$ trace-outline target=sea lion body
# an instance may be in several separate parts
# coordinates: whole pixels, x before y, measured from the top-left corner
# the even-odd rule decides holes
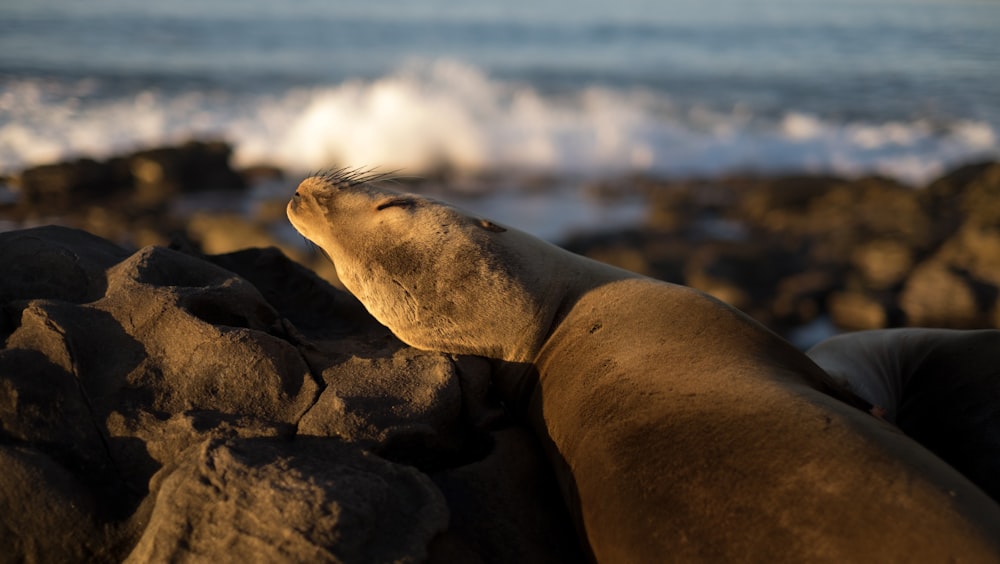
[[[848,333],[832,337],[811,348],[807,354],[832,376],[841,380],[860,396],[882,408],[886,419],[960,471],[994,499],[1000,502],[1000,330],[960,330],[913,328],[901,328]]]
[[[799,351],[739,311],[692,289],[649,279],[581,257],[517,231],[489,223],[440,202],[378,188],[363,178],[341,172],[304,180],[287,210],[294,227],[329,253],[345,286],[404,342],[422,348],[457,354],[477,354],[497,360],[496,386],[513,405],[521,406],[546,449],[585,544],[598,562],[728,561],[1000,561],[1000,508],[969,481],[895,428],[834,397],[841,394],[830,377]]]

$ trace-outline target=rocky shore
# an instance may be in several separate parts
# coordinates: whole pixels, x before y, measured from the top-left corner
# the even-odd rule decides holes
[[[851,179],[821,176],[756,177],[751,175],[701,180],[667,180],[632,178],[578,187],[600,205],[614,206],[621,198],[642,198],[646,219],[628,228],[595,226],[560,242],[570,250],[660,279],[696,287],[735,305],[786,336],[794,337],[813,324],[826,324],[828,331],[907,326],[966,328],[1000,327],[1000,163],[985,162],[957,168],[924,187],[910,187],[882,177]],[[222,142],[192,142],[181,146],[150,149],[100,162],[86,159],[31,168],[7,180],[17,199],[0,207],[0,222],[8,229],[54,223],[84,230],[135,250],[147,245],[173,245],[212,254],[271,245],[336,285],[336,276],[328,260],[289,234],[283,208],[297,179],[285,179],[279,169],[263,166],[235,172],[229,165],[230,148]],[[446,176],[412,182],[407,188],[446,197],[455,184]],[[178,201],[206,193],[234,203],[222,211],[194,204],[178,210]],[[281,185],[278,198],[248,201],[247,192],[264,181]],[[536,179],[523,183],[528,191],[545,191],[550,180]],[[490,189],[491,178],[483,178],[479,189]]]
[[[275,234],[284,223],[283,202],[262,203],[245,212],[179,212],[172,204],[181,196],[219,190],[241,198],[253,184],[279,170],[232,171],[224,143],[192,143],[99,162],[86,160],[30,169],[8,180],[17,197],[0,210],[7,231],[0,234],[0,336],[0,536],[3,561],[163,561],[186,560],[299,562],[576,562],[582,558],[571,525],[535,439],[508,417],[490,390],[490,365],[481,359],[423,352],[404,345],[371,318],[354,298],[340,290],[327,260]],[[572,250],[649,275],[697,287],[734,304],[787,336],[827,318],[840,330],[897,326],[1000,327],[1000,164],[985,163],[960,168],[917,190],[878,177],[853,180],[821,177],[737,178],[679,182],[632,179],[585,187],[601,202],[640,195],[649,203],[647,219],[633,228],[579,234],[564,243]]]
[[[1000,328],[1000,163],[982,163],[960,167],[923,188],[912,188],[878,176],[853,180],[823,177],[735,178],[667,184],[647,181],[602,187],[598,192],[612,198],[626,190],[642,190],[649,202],[647,221],[636,228],[578,236],[564,243],[571,250],[657,278],[698,288],[737,306],[786,336],[819,319],[829,319],[838,331],[907,326],[962,328]]]
[[[735,177],[680,181],[634,178],[581,186],[597,203],[612,206],[622,197],[640,197],[647,208],[645,220],[631,227],[604,230],[599,226],[561,241],[570,250],[653,277],[698,288],[735,305],[792,339],[814,324],[825,324],[828,331],[910,326],[965,328],[1000,327],[1000,163],[986,162],[959,167],[926,186],[914,188],[880,177],[849,179],[823,176]],[[275,235],[287,227],[283,205],[296,180],[284,179],[280,170],[264,166],[235,172],[229,165],[230,148],[222,142],[193,142],[180,146],[146,150],[100,162],[85,159],[27,169],[7,181],[15,188],[16,200],[0,207],[0,221],[12,228],[53,223],[82,229],[133,249],[149,245],[174,245],[214,255],[246,248],[274,246],[336,285],[336,275],[328,261],[298,239]],[[237,203],[224,210],[205,209],[196,203],[178,211],[177,201],[206,193]],[[281,197],[242,205],[249,188],[262,182],[282,183]],[[453,187],[446,176],[412,183],[411,189],[446,195]],[[535,179],[528,190],[545,191],[546,181]]]
[[[132,253],[86,232],[60,227],[42,227],[0,234],[0,260],[8,267],[0,280],[4,346],[0,356],[0,535],[6,549],[0,560],[50,562],[157,562],[185,560],[296,562],[512,562],[574,562],[578,555],[568,519],[533,437],[506,419],[489,391],[489,368],[485,361],[424,352],[405,346],[369,317],[355,300],[272,248],[207,256],[154,245]]]

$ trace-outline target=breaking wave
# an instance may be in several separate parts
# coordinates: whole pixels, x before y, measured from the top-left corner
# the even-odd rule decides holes
[[[0,85],[0,171],[11,172],[25,166],[78,156],[104,157],[137,148],[176,143],[192,138],[224,138],[235,145],[235,165],[271,163],[297,173],[333,166],[378,166],[417,174],[446,167],[468,172],[503,171],[585,176],[642,173],[669,176],[708,176],[734,172],[824,172],[852,176],[876,173],[914,184],[924,183],[951,166],[975,159],[1000,157],[997,125],[979,121],[934,122],[928,119],[879,122],[839,122],[791,108],[781,115],[756,115],[752,108],[740,106],[724,109],[677,104],[668,93],[640,88],[584,87],[574,91],[544,92],[528,84],[490,77],[476,67],[452,61],[413,64],[383,77],[262,94],[217,90],[165,91],[145,88],[115,95],[95,79],[59,82],[36,78],[9,79]]]

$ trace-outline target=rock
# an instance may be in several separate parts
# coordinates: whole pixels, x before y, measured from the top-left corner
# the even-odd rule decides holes
[[[147,496],[147,506],[156,490],[150,491],[150,480],[158,470],[175,462],[188,448],[211,439],[268,438],[292,439],[296,431],[294,424],[266,420],[250,415],[230,414],[209,410],[189,410],[169,416],[160,413],[143,410],[137,411],[120,410],[110,413],[105,420],[109,447],[121,473],[131,478],[130,486]],[[138,512],[144,515],[143,508],[137,508]]]
[[[76,206],[96,201],[104,201],[121,190],[122,179],[116,178],[113,167],[90,159],[80,159],[75,161],[37,166],[22,171],[17,180],[21,193],[20,205],[24,208],[28,208],[45,214],[69,212]]]
[[[900,296],[900,306],[906,316],[907,325],[921,327],[968,328],[983,327],[986,322],[982,317],[973,289],[966,278],[939,261],[928,260],[918,266],[907,280]]]
[[[109,291],[94,307],[108,313],[119,325],[126,338],[142,347],[129,369],[104,376],[103,380],[122,382],[116,395],[143,397],[148,408],[169,414],[191,409],[206,409],[252,415],[269,420],[293,422],[313,403],[319,389],[299,351],[284,338],[277,313],[251,284],[231,272],[184,254],[157,247],[145,248],[109,270]],[[93,344],[77,347],[84,351],[101,350]]]
[[[316,373],[322,375],[325,387],[315,406],[299,421],[299,432],[309,435],[335,436],[375,449],[392,453],[391,457],[409,459],[415,455],[403,451],[419,444],[421,450],[445,441],[443,435],[460,420],[462,408],[462,394],[455,366],[449,358],[442,355],[401,347],[393,351],[355,341],[343,341],[336,348],[328,347],[322,352],[308,351],[306,357]]]
[[[183,222],[171,217],[162,216],[132,208],[129,203],[123,202],[122,206],[107,205],[107,206],[94,205],[86,207],[73,217],[69,223],[74,227],[84,230],[92,234],[132,249],[153,245],[167,246],[171,244],[172,234],[183,230]]]
[[[99,512],[99,503],[73,474],[47,456],[29,448],[0,444],[0,523],[0,543],[4,548],[2,559],[6,562],[108,562],[119,560],[122,555],[116,552],[114,540],[95,517]]]
[[[443,497],[428,477],[413,469],[390,463],[353,446],[331,439],[299,438],[292,442],[263,438],[259,439],[210,440],[188,449],[172,467],[166,467],[156,479],[161,482],[148,526],[126,562],[168,562],[194,559],[219,562],[420,562],[426,560],[428,543],[447,526],[448,512]]]
[[[914,249],[927,249],[935,242],[930,229],[932,222],[915,190],[883,178],[872,177],[851,181],[825,177],[786,177],[751,186],[732,213],[752,226],[765,232],[814,241],[813,255],[819,261],[847,262],[851,252],[861,243],[875,238],[899,240]]]
[[[188,220],[187,231],[191,238],[198,243],[203,252],[210,255],[227,253],[253,247],[266,247],[274,245],[274,239],[264,226],[246,219],[238,214],[230,213],[226,214],[203,212],[197,212]]]
[[[391,339],[391,333],[371,317],[360,302],[350,294],[333,287],[313,271],[292,260],[281,249],[271,248],[247,249],[204,257],[209,261],[227,270],[238,274],[253,284],[281,317],[290,321],[295,328],[311,338],[326,339],[362,334],[382,339]]]
[[[125,485],[116,473],[115,463],[108,448],[105,431],[98,422],[88,394],[74,374],[75,364],[71,351],[59,346],[62,341],[56,336],[53,343],[43,343],[44,332],[58,330],[51,327],[39,327],[34,323],[40,320],[28,310],[25,315],[33,317],[9,339],[5,349],[0,352],[0,371],[4,376],[0,383],[0,435],[4,443],[30,445],[36,450],[47,455],[71,471],[79,481],[87,483],[92,489],[111,494],[123,490]],[[46,351],[25,348],[25,334],[36,333],[29,338]],[[107,495],[112,499],[123,496]]]
[[[639,274],[656,278],[661,278],[661,274],[650,264],[648,253],[641,249],[637,249],[624,246],[609,246],[587,250],[586,255],[590,258]]]
[[[818,238],[813,252],[819,259],[847,261],[854,250],[862,243],[876,239],[897,241],[916,251],[922,251],[932,247],[936,242],[933,234],[931,217],[922,205],[915,190],[883,179],[871,178],[857,181],[839,186],[812,202],[806,221],[811,227],[811,233]]]
[[[599,233],[572,237],[562,245],[567,250],[641,274],[666,281],[679,282],[683,280],[683,265],[692,250],[692,245],[674,234],[651,229],[636,229],[632,228],[609,233]]]
[[[85,232],[59,227],[51,226],[12,232],[0,233],[0,263],[5,265],[0,281],[0,304],[32,298],[58,300],[76,303],[83,303],[97,299],[103,295],[107,284],[104,271],[128,255],[125,250],[105,240]]]
[[[966,222],[974,225],[1000,227],[1000,163],[995,162],[983,166],[978,175],[964,188],[961,204],[961,208],[965,215]]]
[[[931,183],[928,187],[919,193],[926,208],[934,211],[936,221],[933,230],[944,243],[935,255],[938,260],[966,273],[973,280],[973,284],[981,283],[993,288],[987,291],[995,293],[1000,284],[1000,276],[997,272],[1000,265],[1000,163],[986,162],[959,167]]]
[[[492,367],[491,362],[483,357],[462,355],[453,357],[458,374],[462,393],[463,416],[474,429],[481,430],[496,429],[505,416],[503,408],[497,399],[492,396]]]
[[[731,304],[766,323],[773,320],[772,302],[776,296],[778,287],[782,280],[805,271],[806,264],[800,254],[775,246],[751,242],[732,242],[717,241],[699,245],[685,266],[685,284],[703,291]]]
[[[764,180],[732,180],[728,183],[741,194],[737,204],[731,213],[736,217],[771,233],[803,234],[811,232],[815,227],[809,223],[810,211],[815,200],[827,194],[835,187],[843,184],[845,180],[835,177],[813,176],[790,176]]]
[[[221,142],[202,142],[192,141],[178,147],[166,147],[136,152],[127,158],[128,166],[133,180],[133,202],[145,207],[162,205],[180,194],[210,190],[233,190],[246,188],[245,180],[228,165],[232,150],[228,144]]]
[[[0,534],[11,560],[100,561],[202,558],[226,561],[261,557],[275,561],[423,561],[430,541],[448,525],[447,503],[428,476],[405,462],[438,473],[488,456],[481,436],[503,421],[489,390],[489,365],[469,357],[454,358],[411,348],[398,341],[354,300],[273,249],[251,249],[210,257],[152,246],[130,253],[103,240],[75,230],[51,227],[0,234],[0,256],[15,266],[0,276],[4,346],[0,354],[0,456],[9,472],[0,474]]]
[[[976,183],[981,179],[1000,180],[996,175],[1000,169],[1000,163],[989,161],[985,161],[963,165],[949,171],[929,184],[925,189],[925,195],[931,203],[939,204],[952,199],[970,185]]]
[[[209,190],[239,190],[247,187],[247,180],[229,166],[232,149],[227,143],[215,141],[208,142],[192,141],[181,145],[144,150],[100,162],[90,159],[81,159],[32,167],[24,170],[16,177],[14,182],[20,193],[18,207],[21,218],[57,215],[73,216],[90,205],[106,206],[118,210],[127,209],[131,212],[161,208],[178,195]]]
[[[268,226],[260,222],[249,220],[237,214],[198,212],[193,215],[186,226],[186,232],[191,241],[203,252],[209,255],[229,253],[252,247],[278,247],[282,252],[301,264],[305,265],[328,281],[341,288],[334,266],[324,254],[312,247],[305,249],[281,242],[274,235]],[[287,221],[284,217],[284,205],[282,205],[281,221]]]
[[[140,429],[149,412],[167,417],[193,410],[206,410],[278,422],[294,423],[312,405],[319,391],[306,363],[294,345],[267,332],[270,328],[281,333],[277,314],[248,282],[214,265],[166,249],[150,247],[109,268],[105,297],[85,305],[49,300],[31,300],[24,306],[17,329],[8,337],[6,354],[20,351],[36,353],[65,372],[69,392],[78,388],[83,395],[87,418],[66,424],[80,430],[99,428],[133,488],[143,488],[156,467],[145,454],[141,430],[130,436],[121,429]],[[63,432],[72,443],[96,455],[107,454],[107,447],[93,440],[88,444]],[[96,476],[113,476],[106,463],[87,473]],[[105,423],[117,417],[130,420],[109,431]],[[38,414],[34,414],[32,425],[38,426]],[[48,438],[43,444],[61,444]],[[69,412],[66,400],[61,411]]]
[[[647,187],[648,210],[645,222],[650,228],[663,232],[679,232],[691,228],[693,222],[706,211],[704,203],[699,199],[699,195],[704,195],[703,186],[676,185]]]
[[[1000,163],[984,163],[958,169],[920,191],[883,178],[873,177],[850,180],[830,177],[728,178],[712,181],[660,184],[663,193],[650,196],[650,217],[664,215],[663,225],[576,236],[565,244],[569,250],[643,274],[696,287],[733,304],[780,332],[814,320],[829,309],[834,322],[847,329],[927,324],[970,328],[996,326],[993,312],[1000,310],[1000,210]],[[950,302],[933,302],[950,287],[955,293]],[[917,268],[930,260],[942,268]]]
[[[800,325],[812,322],[826,310],[825,303],[829,294],[837,288],[840,282],[840,273],[835,270],[827,268],[810,268],[800,272],[788,274],[777,282],[774,298],[771,303],[770,313],[774,320],[784,325]]]
[[[828,307],[831,318],[837,327],[847,330],[858,330],[879,329],[889,327],[891,315],[889,309],[883,301],[869,294],[855,291],[844,291],[834,293],[830,296]]]
[[[874,239],[858,246],[851,254],[851,263],[859,274],[865,286],[874,290],[885,290],[900,285],[913,268],[914,262],[914,252],[910,246],[893,239]]]
[[[936,252],[935,258],[965,273],[974,280],[1000,288],[1000,222],[995,226],[986,226],[969,221]]]
[[[1000,225],[1000,162],[984,162],[959,167],[931,183],[920,195],[928,209],[934,210],[941,231],[946,234],[953,231],[966,220],[978,225]]]
[[[909,316],[909,324],[961,328],[998,327],[996,320],[992,319],[990,313],[1000,301],[1000,224],[990,226],[971,221],[965,222],[929,259],[914,271],[907,281],[900,296],[900,301]]]

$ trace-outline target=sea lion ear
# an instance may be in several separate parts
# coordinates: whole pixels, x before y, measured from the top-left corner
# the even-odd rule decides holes
[[[505,232],[507,229],[491,222],[491,221],[484,219],[479,218],[476,222],[476,224],[485,230],[498,233]]]

